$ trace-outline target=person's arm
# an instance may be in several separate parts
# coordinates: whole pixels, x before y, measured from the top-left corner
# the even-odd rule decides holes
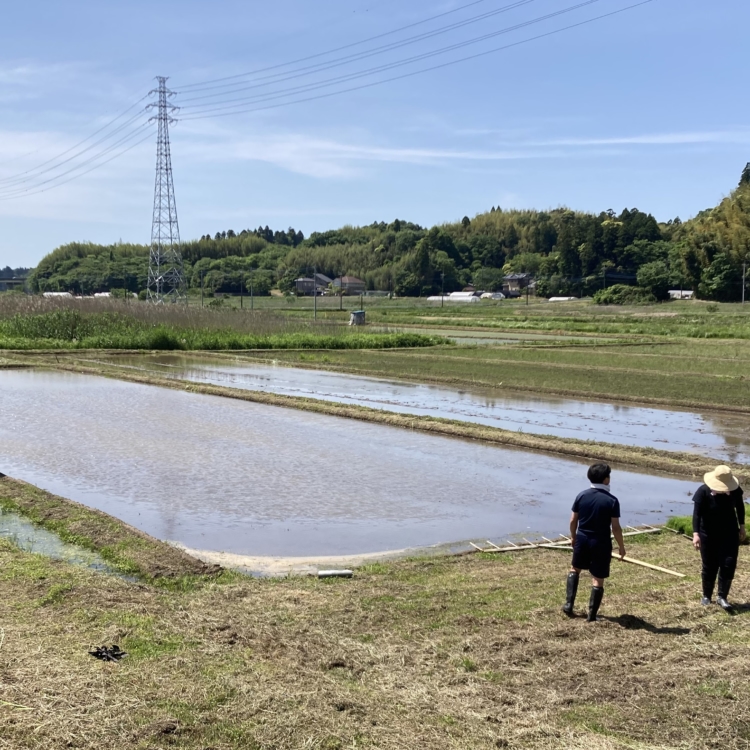
[[[693,531],[693,546],[699,551],[701,544],[699,533],[702,513],[702,504],[704,492],[701,486],[695,493],[693,498],[694,506],[692,523]]]
[[[745,506],[742,492],[741,491],[737,493],[735,504],[739,526],[739,541],[743,543],[746,537],[745,516]]]
[[[611,520],[612,532],[618,545],[618,549],[621,560],[626,556],[626,550],[625,550],[623,534],[620,522],[619,517],[613,517]]]
[[[571,515],[569,528],[570,528],[571,542],[574,547],[577,533],[579,515],[577,512],[573,511]]]

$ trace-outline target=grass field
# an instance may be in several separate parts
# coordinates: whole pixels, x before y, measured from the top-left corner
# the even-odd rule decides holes
[[[442,307],[437,303],[415,298],[390,299],[379,297],[363,297],[362,302],[370,323],[392,326],[409,326],[464,327],[512,331],[558,332],[564,334],[613,335],[629,337],[732,338],[750,339],[750,305],[708,303],[700,301],[683,301],[641,306],[596,306],[589,300],[561,303],[553,303],[532,297],[527,305],[525,299],[483,302],[476,304],[447,303]],[[296,319],[312,319],[314,303],[312,298],[286,298],[268,297],[255,300],[255,308],[272,311]],[[360,297],[344,297],[343,311],[339,311],[340,299],[324,297],[317,300],[317,320],[347,322],[350,309],[360,309]],[[228,298],[224,304],[231,308],[238,307],[238,298]]]
[[[515,343],[473,346],[434,347],[429,350],[379,353],[363,351],[273,353],[274,360],[292,365],[337,370],[382,377],[483,386],[617,400],[739,410],[750,409],[750,306],[679,302],[651,306],[599,307],[585,301],[555,304],[533,299],[528,306],[524,300],[441,306],[421,300],[366,299],[368,322],[391,330],[430,332],[452,336],[456,330],[472,335],[513,336]],[[309,319],[312,301],[269,298],[265,304],[293,320]],[[337,311],[338,299],[319,299],[318,320],[342,322],[349,313]],[[262,353],[247,356],[264,358]]]
[[[11,350],[72,349],[210,350],[265,349],[301,349],[384,348],[434,345],[438,337],[407,332],[390,333],[379,330],[352,329],[324,321],[298,320],[268,311],[247,312],[192,308],[179,305],[156,306],[145,303],[95,299],[73,300],[27,298],[14,295],[0,298],[0,349]]]
[[[568,560],[566,553],[552,550],[372,564],[357,571],[353,580],[196,578],[178,590],[129,582],[22,552],[7,541],[0,541],[1,647],[0,747],[16,750],[154,750],[158,749],[341,750],[351,748],[440,749],[528,748],[596,750],[746,748],[750,739],[750,608],[739,609],[736,618],[699,605],[698,559],[688,539],[667,533],[628,541],[629,555],[687,573],[684,581],[616,562],[597,624],[562,617],[560,609]],[[86,653],[91,647],[115,642],[130,654],[119,664],[98,662]],[[750,575],[743,558],[732,594],[736,602],[750,602]],[[585,609],[589,589],[583,580],[577,610]]]

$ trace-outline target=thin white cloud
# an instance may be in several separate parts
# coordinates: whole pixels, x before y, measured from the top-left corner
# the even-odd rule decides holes
[[[548,158],[568,158],[618,156],[640,147],[696,146],[750,143],[750,130],[740,130],[652,133],[620,136],[529,139],[522,130],[502,132],[502,139],[485,138],[485,147],[465,148],[453,146],[402,146],[373,143],[372,134],[360,132],[355,137],[341,138],[314,135],[302,132],[272,133],[258,131],[244,135],[209,122],[197,127],[191,123],[185,129],[185,140],[180,144],[181,158],[196,161],[255,161],[271,164],[290,172],[326,179],[345,179],[361,175],[368,165],[392,164],[463,167],[470,163],[484,164]]]
[[[641,145],[667,146],[672,145],[726,144],[743,144],[750,143],[750,130],[683,132],[657,133],[627,136],[576,138],[569,138],[555,139],[531,142],[529,146],[577,147],[630,145],[634,146]]]

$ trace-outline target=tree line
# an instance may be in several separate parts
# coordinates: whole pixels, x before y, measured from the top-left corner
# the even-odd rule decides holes
[[[651,215],[635,208],[593,214],[561,208],[548,211],[492,209],[473,217],[428,228],[403,220],[312,233],[308,238],[292,228],[282,231],[263,227],[253,230],[226,230],[181,244],[188,286],[218,293],[237,293],[252,286],[255,294],[267,294],[273,288],[292,293],[295,279],[316,270],[331,277],[350,275],[363,279],[368,289],[389,290],[400,296],[421,296],[458,290],[470,284],[487,291],[498,290],[509,273],[528,273],[536,279],[538,295],[595,296],[601,301],[615,301],[625,288],[627,300],[666,300],[670,288],[692,290],[701,298],[723,301],[737,300],[741,297],[743,263],[750,259],[750,165],[746,167],[737,188],[720,204],[683,223],[679,218],[660,223]],[[50,252],[30,274],[29,284],[33,291],[69,291],[80,294],[117,289],[140,292],[146,287],[149,247],[123,243],[107,246],[73,242]]]

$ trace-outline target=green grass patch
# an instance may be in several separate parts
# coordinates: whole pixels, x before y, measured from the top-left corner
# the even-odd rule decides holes
[[[355,332],[347,328],[314,330],[311,325],[299,326],[307,330],[263,332],[250,332],[227,327],[226,320],[212,321],[219,326],[199,325],[189,320],[174,323],[144,320],[122,312],[85,312],[67,309],[59,309],[54,311],[34,314],[17,313],[0,321],[0,349],[118,349],[180,351],[201,351],[259,349],[375,349],[424,347],[446,342],[438,336],[403,333]]]

